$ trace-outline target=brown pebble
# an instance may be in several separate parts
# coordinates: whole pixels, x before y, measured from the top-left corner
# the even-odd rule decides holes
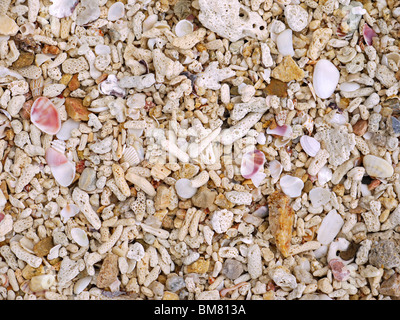
[[[111,254],[108,254],[104,260],[98,275],[97,279],[97,283],[96,283],[98,288],[107,288],[117,279],[119,271],[118,264],[118,256],[114,254],[110,253]]]
[[[65,100],[65,105],[68,116],[70,116],[73,120],[80,121],[88,121],[89,119],[88,115],[92,112],[88,111],[86,107],[84,107],[82,100],[77,98],[67,97]]]
[[[29,66],[33,64],[34,60],[34,54],[31,52],[26,52],[22,51],[19,56],[17,60],[12,64],[12,67],[17,69]]]
[[[342,259],[346,261],[351,259],[354,258],[357,252],[359,247],[360,247],[360,244],[356,244],[355,242],[351,242],[347,250],[345,251],[341,251],[339,255]]]
[[[353,131],[356,135],[361,136],[365,134],[368,128],[368,122],[367,120],[359,119],[353,126]]]
[[[43,257],[49,254],[51,248],[54,246],[53,241],[51,236],[49,237],[47,237],[39,241],[39,242],[35,244],[33,250],[35,254],[39,257]]]
[[[56,55],[60,53],[60,49],[56,46],[52,45],[45,45],[42,50],[42,53],[47,54],[52,54]]]
[[[271,79],[270,83],[266,86],[265,90],[264,90],[267,95],[275,95],[282,98],[287,97],[287,83],[284,82],[277,79],[271,78]]]
[[[68,89],[71,91],[77,90],[80,86],[80,83],[78,79],[78,74],[74,74],[70,81],[68,85]]]

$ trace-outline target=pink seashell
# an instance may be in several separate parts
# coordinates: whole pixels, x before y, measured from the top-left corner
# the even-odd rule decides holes
[[[247,282],[241,282],[231,287],[220,290],[220,292],[219,292],[221,297],[225,297],[228,293],[237,289],[241,287],[242,286],[247,284]]]
[[[68,162],[68,161],[67,157],[63,154],[59,152],[52,148],[48,148],[46,151],[45,157],[47,164],[51,167],[59,166],[63,164]]]
[[[67,187],[71,184],[75,177],[76,170],[76,166],[74,162],[67,159],[65,155],[59,152],[52,148],[47,148],[45,157],[47,162],[50,168],[54,178],[61,186]]]
[[[366,23],[365,23],[362,30],[363,34],[363,36],[367,45],[372,45],[373,38],[378,36],[377,35],[376,32]]]
[[[40,97],[35,100],[32,106],[30,114],[31,114],[31,119],[32,123],[36,126],[42,131],[48,134],[54,135],[57,134],[61,127],[61,121],[59,113],[57,109],[54,105],[48,98],[44,97]]]
[[[334,278],[338,281],[343,281],[347,280],[350,276],[350,272],[346,267],[342,261],[338,259],[333,259],[329,261],[329,267],[331,268]]]
[[[70,218],[73,217],[80,212],[80,211],[79,207],[74,204],[68,204],[60,211],[60,215],[64,223]]]
[[[281,125],[283,126],[277,126],[276,128],[272,129],[267,128],[267,134],[275,135],[290,138],[292,134],[293,131],[291,127],[286,125]]]
[[[241,165],[241,175],[246,179],[250,179],[258,173],[263,166],[265,162],[265,154],[260,151],[256,149],[255,150],[248,152],[247,153],[243,155]]]
[[[283,168],[282,164],[279,161],[275,160],[274,160],[269,163],[269,168],[271,176],[275,179],[279,178],[279,177],[282,172]]]
[[[0,213],[0,222],[4,219],[5,215],[2,213]]]

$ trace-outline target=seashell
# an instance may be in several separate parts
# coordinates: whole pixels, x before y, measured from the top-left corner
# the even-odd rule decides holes
[[[320,59],[316,64],[314,69],[313,78],[313,85],[315,93],[318,97],[322,99],[326,99],[330,97],[334,92],[339,81],[340,74],[338,70],[335,65],[328,60],[324,59]]]
[[[363,33],[363,37],[367,45],[372,45],[373,38],[378,36],[377,35],[376,33],[366,22],[363,26],[362,33]]]
[[[78,122],[70,118],[63,123],[60,130],[56,135],[57,138],[61,140],[67,140],[71,138],[71,131],[74,129],[78,129],[80,124],[80,122]]]
[[[293,42],[292,35],[292,31],[291,29],[287,29],[279,33],[279,34],[276,39],[276,42],[279,53],[283,56],[294,56]]]
[[[317,238],[317,239],[321,244],[326,245],[330,244],[334,239],[340,231],[344,223],[344,221],[342,217],[337,212],[334,208],[325,216],[321,223],[317,232],[318,233]]]
[[[267,140],[265,135],[262,131],[261,133],[259,133],[256,139],[256,142],[261,145],[264,145],[265,144]]]
[[[101,44],[97,44],[95,47],[95,51],[96,55],[106,55],[111,53],[111,50],[109,46],[107,45]]]
[[[280,186],[283,192],[288,196],[292,198],[301,196],[301,192],[304,187],[304,182],[299,178],[288,175],[284,175],[280,180]]]
[[[78,4],[80,0],[51,0],[53,4],[48,8],[50,15],[54,16],[60,19],[66,17],[71,16],[75,8]]]
[[[291,140],[292,139],[287,139],[286,137],[286,139],[283,137],[277,137],[279,138],[275,139],[274,143],[275,147],[280,148],[287,145]]]
[[[383,159],[376,156],[370,155],[366,155],[363,159],[363,164],[366,171],[369,176],[377,178],[388,178],[392,176],[394,172],[393,166],[390,163]]]
[[[264,153],[256,149],[245,154],[244,154],[242,158],[240,171],[242,176],[246,179],[250,179],[263,168],[265,161],[265,157]]]
[[[126,162],[128,162],[130,166],[130,167],[137,166],[141,161],[138,154],[136,150],[133,146],[128,146],[123,152],[121,159],[121,163]]]
[[[339,89],[344,92],[351,92],[356,90],[360,88],[360,85],[358,83],[352,82],[345,82],[340,84]]]
[[[145,157],[145,153],[142,143],[138,141],[135,141],[133,144],[133,146],[135,149],[140,160],[141,161],[143,161]]]
[[[57,109],[54,105],[48,98],[44,97],[38,97],[34,102],[32,106],[30,114],[31,122],[42,131],[46,133],[51,135],[55,135],[60,130],[61,126],[61,121],[59,113]]]
[[[325,166],[321,168],[317,175],[318,181],[321,186],[328,182],[332,179],[332,170],[326,166]]]
[[[108,75],[107,79],[103,81],[98,84],[98,88],[100,92],[101,93],[105,95],[110,95],[122,98],[126,96],[126,90],[118,85],[118,80],[116,76],[112,74],[111,74],[109,75]]]
[[[121,2],[115,2],[109,9],[107,19],[110,21],[115,21],[120,19],[124,16],[125,12],[124,4]]]
[[[267,128],[267,134],[275,135],[284,137],[289,138],[290,138],[293,132],[293,130],[291,126],[285,125],[281,125],[283,126],[277,126],[276,128],[272,129]]]
[[[158,15],[156,14],[151,14],[153,15],[149,15],[143,22],[142,27],[143,33],[151,29],[155,25],[158,20]]]
[[[184,199],[189,199],[193,197],[197,192],[198,188],[193,188],[192,185],[191,180],[184,178],[177,180],[175,184],[175,189],[179,197],[180,197]]]
[[[44,81],[43,77],[39,77],[38,79],[34,79],[30,81],[30,88],[33,99],[34,100],[35,100],[42,95],[44,86]]]
[[[331,116],[328,122],[331,124],[335,125],[339,125],[340,126],[346,124],[346,118],[342,114],[335,112],[332,117]]]
[[[272,178],[276,179],[279,178],[279,177],[282,172],[283,168],[282,164],[278,161],[276,160],[272,160],[274,161],[269,162],[269,170]]]
[[[175,29],[175,33],[178,37],[182,37],[193,32],[193,25],[189,20],[183,19],[185,20],[181,20],[176,24]]]
[[[79,207],[77,205],[70,203],[72,204],[68,204],[60,211],[60,215],[63,221],[65,224],[68,219],[73,217],[79,213],[80,211]]]
[[[320,146],[320,142],[315,139],[315,138],[305,135],[303,135],[300,139],[300,143],[303,149],[309,156],[313,157],[317,154],[321,147]]]
[[[58,244],[51,248],[47,256],[48,261],[49,260],[52,260],[58,258],[59,256],[59,250],[61,246],[61,244]]]
[[[323,206],[329,202],[330,201],[331,193],[330,191],[324,188],[320,187],[317,187],[310,190],[309,194],[309,198],[311,202],[313,207],[317,208],[318,207]]]
[[[252,213],[253,216],[261,218],[266,218],[264,217],[268,216],[268,206],[262,206],[260,207]]]
[[[53,148],[49,148],[46,150],[45,157],[47,163],[50,167],[55,166],[59,166],[68,162],[68,160],[66,156]]]
[[[331,259],[328,264],[331,269],[333,275],[335,280],[340,282],[345,281],[350,278],[350,272],[341,259]]]
[[[37,54],[35,57],[35,62],[36,66],[40,67],[43,63],[52,59],[52,55],[44,54]],[[39,96],[42,94],[37,95]]]
[[[60,185],[64,187],[68,187],[72,182],[74,180],[76,171],[76,167],[75,163],[67,159],[65,155],[59,152],[52,148],[47,148],[45,158],[50,168],[54,178]]]
[[[71,232],[71,236],[74,241],[79,245],[83,247],[85,247],[89,245],[89,240],[87,235],[85,231],[80,228],[72,228],[70,232]]]
[[[74,294],[78,295],[79,294],[85,290],[86,288],[90,283],[92,279],[91,275],[86,277],[82,278],[75,282],[73,289],[74,290]]]

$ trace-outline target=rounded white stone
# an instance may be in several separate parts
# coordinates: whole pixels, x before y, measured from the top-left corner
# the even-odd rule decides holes
[[[286,29],[277,36],[276,41],[277,46],[279,53],[283,55],[284,56],[293,56],[294,54],[293,44],[292,35],[292,30],[290,29]]]
[[[198,189],[199,188],[193,188],[190,180],[188,179],[183,178],[176,181],[175,188],[176,191],[179,197],[186,199],[192,198],[196,193]]]
[[[315,92],[318,97],[322,99],[326,99],[330,97],[334,92],[339,81],[340,74],[336,66],[329,61],[324,59],[320,59],[317,63],[314,70],[313,77],[313,85]]]

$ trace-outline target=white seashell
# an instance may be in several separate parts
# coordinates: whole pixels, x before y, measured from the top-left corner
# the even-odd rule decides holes
[[[370,155],[366,155],[363,159],[363,164],[366,171],[369,176],[379,178],[388,178],[392,176],[394,172],[393,166],[390,163],[383,159],[376,156]]]
[[[89,245],[89,242],[88,237],[85,231],[80,228],[72,228],[71,231],[71,236],[74,241],[79,245],[83,247],[85,247]]]
[[[96,55],[106,55],[111,53],[111,50],[109,46],[107,45],[101,44],[99,44],[95,46],[95,51]]]
[[[78,294],[77,295],[84,291],[86,288],[90,283],[92,279],[91,275],[86,277],[82,278],[77,281],[74,285],[73,291],[74,289],[74,294]]]
[[[19,240],[19,244],[27,251],[33,254],[34,254],[34,245],[33,241],[24,236]]]
[[[43,63],[49,60],[51,60],[51,59],[53,55],[43,54],[37,54],[35,57],[35,62],[36,66],[40,67]]]
[[[300,143],[303,149],[309,156],[313,157],[317,154],[320,149],[320,142],[315,139],[315,138],[305,135],[303,135],[300,139]]]
[[[346,124],[346,118],[341,114],[336,112],[330,119],[328,122],[331,124],[338,125],[340,126]]]
[[[48,255],[47,254],[47,259],[50,260],[51,260],[55,259],[59,257],[59,250],[61,246],[61,244],[57,244],[57,245],[51,248]]]
[[[198,189],[199,188],[193,188],[192,186],[192,182],[188,179],[183,178],[176,181],[175,187],[176,193],[177,191],[178,196],[184,199],[189,199],[193,197],[196,193]]]
[[[55,180],[63,187],[67,187],[71,184],[75,177],[76,168],[75,163],[71,161],[69,161],[57,166],[50,166],[51,171]]]
[[[277,47],[280,54],[284,56],[294,56],[293,42],[292,37],[292,30],[290,29],[286,29],[277,36],[276,41]]]
[[[68,204],[59,212],[64,224],[69,218],[73,217],[80,212],[80,210],[78,206],[74,204],[70,203],[72,204]]]
[[[344,223],[344,222],[343,218],[339,215],[335,209],[333,209],[324,217],[317,232],[318,233],[317,238],[317,239],[321,244],[326,245],[330,244],[335,238],[340,231]]]
[[[260,218],[265,218],[268,214],[268,206],[262,206],[259,208],[255,211],[254,211],[252,215]]]
[[[338,70],[335,65],[328,60],[324,59],[319,60],[315,66],[313,76],[313,85],[315,93],[318,97],[322,99],[326,99],[330,97],[334,92],[339,81],[340,74]]]
[[[71,131],[74,129],[78,129],[80,124],[80,122],[78,122],[70,118],[61,125],[61,129],[60,130],[56,135],[57,138],[61,140],[67,140],[71,138]]]
[[[183,19],[185,20],[181,20],[176,24],[175,29],[175,34],[179,37],[180,37],[184,36],[193,32],[193,25],[189,20]]]
[[[120,19],[124,16],[125,12],[124,4],[121,2],[115,2],[109,9],[107,19],[110,21],[115,21]]]
[[[272,178],[276,179],[279,178],[279,177],[282,172],[283,168],[282,164],[278,161],[276,160],[274,160],[269,163],[269,167],[270,173]]]
[[[126,162],[128,162],[131,167],[133,166],[137,166],[141,161],[138,155],[136,149],[132,146],[128,146],[124,151],[121,159],[121,163]]]
[[[151,29],[155,25],[158,20],[158,15],[156,14],[151,14],[153,15],[149,15],[143,22],[142,27],[143,32],[145,32]]]
[[[332,178],[332,170],[326,166],[325,166],[321,168],[317,175],[319,184],[322,186],[326,183],[330,181]]]
[[[258,144],[263,145],[265,144],[267,139],[266,138],[265,134],[262,132],[257,136],[256,140]]]
[[[274,143],[275,147],[280,148],[287,145],[291,140],[289,137],[289,139],[282,137],[277,137],[279,138],[275,139]]]
[[[329,202],[330,200],[331,192],[325,188],[317,187],[310,190],[309,194],[309,198],[311,202],[313,207],[317,208],[318,207],[323,206]]]
[[[302,180],[296,177],[285,175],[280,180],[280,185],[283,192],[290,197],[294,198],[295,197],[299,197],[301,194],[302,189],[304,188],[304,184]]]
[[[356,90],[360,88],[360,85],[358,83],[352,82],[345,82],[340,84],[339,89],[344,92],[351,92]]]
[[[138,141],[135,141],[133,144],[133,146],[135,149],[140,160],[141,161],[143,161],[145,156],[145,153],[142,143]]]

